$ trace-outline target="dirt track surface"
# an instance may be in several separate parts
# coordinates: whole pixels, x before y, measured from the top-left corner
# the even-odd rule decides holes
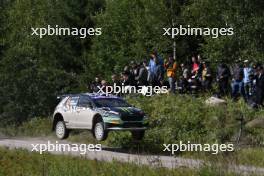
[[[116,161],[123,162],[134,163],[140,165],[144,164],[153,167],[165,167],[171,169],[182,167],[187,168],[193,169],[197,169],[203,166],[208,165],[213,165],[213,164],[200,160],[169,156],[148,155],[134,154],[124,153],[113,151],[109,148],[105,147],[102,147],[102,151],[90,151],[83,155],[79,152],[71,151],[70,152],[50,151],[51,154],[64,155],[79,156],[86,157],[87,159],[104,161],[111,162],[114,160]],[[10,149],[18,148],[21,149],[25,149],[32,152],[33,145],[40,144],[45,144],[49,141],[55,145],[56,140],[47,138],[18,138],[20,139],[12,138],[0,138],[0,146],[4,147],[8,147]],[[264,168],[250,166],[238,165],[226,165],[223,167],[231,172],[234,172],[240,175],[249,175],[253,174],[260,175],[264,175]],[[68,144],[72,144],[67,141],[59,141],[59,143]]]

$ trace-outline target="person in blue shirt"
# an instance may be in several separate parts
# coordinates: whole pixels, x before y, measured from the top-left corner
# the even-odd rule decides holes
[[[149,73],[148,80],[151,85],[153,83],[155,78],[156,67],[157,63],[156,65],[154,58],[152,56],[149,61],[149,68],[148,66],[149,70],[148,68]]]
[[[149,69],[149,81],[151,85],[156,86],[161,86],[163,81],[164,75],[164,62],[161,56],[159,55],[158,54],[156,50],[150,54]]]
[[[236,100],[242,95],[245,99],[244,82],[243,83],[244,74],[243,65],[238,62],[237,62],[234,68],[233,69],[233,80],[231,84],[232,90],[232,94],[231,94],[233,99]]]
[[[253,70],[252,69],[249,65],[249,61],[247,60],[245,60],[244,63],[243,73],[244,73],[243,81],[244,85],[244,93],[245,99],[247,102],[250,97],[250,91],[252,86],[250,85],[252,85],[251,82],[252,82],[250,78],[252,74]]]

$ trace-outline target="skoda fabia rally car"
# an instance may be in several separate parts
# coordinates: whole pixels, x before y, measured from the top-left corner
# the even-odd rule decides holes
[[[68,137],[70,130],[75,129],[86,129],[91,130],[94,137],[99,141],[105,140],[107,137],[109,131],[115,131],[122,130],[131,131],[132,137],[136,140],[141,140],[144,136],[145,131],[148,125],[148,118],[144,112],[140,109],[133,107],[120,97],[114,96],[106,96],[98,94],[84,93],[82,94],[77,94],[65,95],[61,97],[61,100],[55,109],[53,116],[53,130],[55,130],[56,135],[59,139],[63,139]]]

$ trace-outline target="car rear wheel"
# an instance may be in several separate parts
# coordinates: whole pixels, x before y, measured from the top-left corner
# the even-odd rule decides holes
[[[97,122],[94,126],[93,130],[94,138],[95,136],[96,140],[101,141],[105,140],[107,138],[108,134],[108,133],[104,128],[104,123],[102,122]]]
[[[68,137],[69,135],[69,131],[66,127],[65,123],[62,121],[58,121],[56,124],[55,130],[56,134],[56,136],[60,139],[64,139]]]
[[[145,134],[145,131],[131,131],[132,137],[134,140],[142,140]]]

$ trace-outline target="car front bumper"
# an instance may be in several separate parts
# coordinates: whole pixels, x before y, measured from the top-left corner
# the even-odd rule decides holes
[[[124,122],[123,124],[119,124],[105,123],[105,129],[111,131],[142,131],[147,130],[148,124],[145,124],[141,122]]]

